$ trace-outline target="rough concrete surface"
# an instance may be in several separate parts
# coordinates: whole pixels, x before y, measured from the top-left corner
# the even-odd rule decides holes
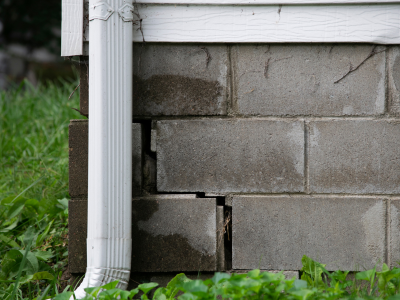
[[[227,102],[229,87],[228,72],[229,68],[228,53],[228,47],[224,45],[152,44],[143,45],[134,43],[133,54],[134,59],[133,68],[133,116],[148,116],[181,115],[224,115],[227,111]]]
[[[309,173],[310,191],[318,193],[348,193],[361,194],[374,193],[391,194],[400,192],[400,122],[396,120],[338,120],[332,120],[311,122],[309,129]]]
[[[398,116],[400,113],[400,48],[397,46],[393,46],[389,48],[388,73],[389,97],[389,111],[390,113]]]
[[[389,226],[390,230],[389,235],[389,259],[390,267],[399,267],[400,259],[400,199],[391,199],[390,202],[389,214],[390,216]]]
[[[157,185],[158,191],[171,192],[214,192],[218,193],[229,192],[300,192],[304,190],[304,123],[300,121],[276,121],[257,119],[209,119],[207,120],[174,120],[157,122]]]
[[[144,197],[132,200],[133,212],[133,229],[132,272],[162,272],[185,271],[217,271],[217,242],[216,199],[208,198],[203,199],[189,198],[185,199],[172,197],[168,199],[164,197],[158,199],[153,196],[149,198]]]
[[[368,268],[373,268],[375,264],[385,262],[386,246],[386,200],[382,198],[370,197],[308,196],[234,196],[233,201],[233,269],[254,269],[252,268],[283,270],[301,270],[301,256],[306,255],[322,263],[327,264],[327,270],[333,270],[339,269],[353,271]]]
[[[71,197],[87,197],[88,183],[88,120],[71,120],[69,127],[69,193]]]
[[[69,127],[69,192],[71,197],[87,197],[88,189],[88,120],[71,120]],[[132,125],[132,190],[133,196],[140,196],[142,191],[142,170],[143,152],[142,125],[134,122]]]
[[[144,158],[143,157],[143,125],[139,123],[133,123],[132,126],[132,196],[140,196],[142,192],[142,166]]]
[[[77,200],[70,200],[68,210],[69,208],[69,231],[68,254],[68,262],[69,272],[74,273],[82,273],[86,272],[87,261],[86,250],[87,228],[87,222],[88,204],[87,199],[79,199]]]
[[[385,52],[374,55],[361,66],[338,83],[334,83],[347,73],[351,67],[355,68],[369,55],[374,46],[349,44],[345,45],[334,45],[288,44],[286,45],[239,45],[232,48],[233,67],[235,72],[236,109],[237,113],[245,115],[303,115],[326,116],[359,115],[374,115],[384,113],[385,103]],[[377,51],[385,50],[385,47],[377,47]]]

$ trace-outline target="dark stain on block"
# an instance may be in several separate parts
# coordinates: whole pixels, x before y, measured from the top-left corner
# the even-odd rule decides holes
[[[71,197],[86,197],[88,192],[88,120],[71,120],[69,127],[69,192]]]
[[[83,273],[86,271],[87,261],[86,251],[87,228],[87,222],[88,204],[87,199],[81,199],[77,200],[69,200],[69,237],[68,250],[69,272],[74,273]]]
[[[201,203],[208,200],[189,199],[164,199],[160,200],[150,199],[142,200],[134,200],[132,204],[133,210],[133,224],[132,237],[133,241],[132,250],[132,272],[154,272],[193,271],[216,271],[217,264],[216,253],[210,253],[199,248],[195,249],[189,240],[190,236],[185,236],[181,232],[177,232],[176,227],[187,227],[189,235],[201,238],[207,235],[203,228],[199,228],[198,223],[205,223],[210,219],[207,210],[207,204],[203,208]],[[217,240],[211,237],[202,245],[206,249],[214,248]],[[153,217],[157,225],[149,221]],[[164,222],[168,217],[170,221]],[[163,202],[162,209],[159,205]],[[155,219],[154,213],[158,213]],[[212,204],[212,201],[216,199],[210,199]],[[177,211],[180,211],[179,216]]]
[[[144,80],[136,76],[133,77],[133,111],[135,116],[151,116],[174,115],[217,115],[220,110],[220,98],[223,92],[223,88],[218,81],[208,81],[203,79],[193,78],[177,75],[154,75],[146,80]]]

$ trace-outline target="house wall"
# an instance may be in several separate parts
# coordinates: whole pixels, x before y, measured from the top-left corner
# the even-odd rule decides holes
[[[394,267],[400,259],[399,228],[400,190],[400,48],[396,46],[377,46],[369,44],[198,44],[134,43],[133,115],[134,175],[133,214],[134,250],[132,276],[171,276],[175,272],[211,272],[219,270],[246,270],[256,268],[267,270],[300,270],[301,258],[304,254],[327,264],[327,269],[361,270],[385,262]],[[87,203],[87,123],[72,121],[70,127],[70,262],[70,272],[85,273],[86,260],[85,247],[75,247],[74,239],[85,239],[86,216],[74,213]],[[87,94],[81,93],[81,108],[89,106]],[[87,82],[87,76],[83,71],[80,82]]]

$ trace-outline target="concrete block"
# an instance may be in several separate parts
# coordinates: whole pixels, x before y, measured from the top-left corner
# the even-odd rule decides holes
[[[143,146],[143,125],[139,123],[133,123],[132,126],[132,195],[133,197],[142,195],[142,185],[143,177],[142,179],[143,167],[143,151],[144,153]]]
[[[87,197],[88,181],[88,120],[71,120],[69,127],[69,193],[71,197]]]
[[[71,120],[69,127],[69,192],[71,197],[87,197],[88,189],[88,120]],[[142,136],[143,132],[142,124],[134,123],[132,125],[132,190],[133,196],[140,196],[142,191],[142,175],[143,153],[143,140]]]
[[[390,199],[389,218],[389,262],[391,268],[395,267],[399,268],[400,258],[400,199]]]
[[[177,198],[156,198],[152,197],[148,198],[144,197],[132,200],[133,216],[133,229],[132,272],[157,272],[216,271],[218,266],[217,257],[217,230],[216,207],[216,199],[209,198],[201,199],[189,198],[185,199]]]
[[[143,117],[175,115],[225,115],[227,111],[227,101],[229,89],[229,83],[228,72],[229,68],[228,49],[227,45],[206,45],[170,44],[147,44],[143,45],[134,43],[133,54],[134,59],[133,68],[133,117]]]
[[[170,120],[157,122],[157,185],[158,191],[171,192],[204,192],[208,193],[241,192],[300,192],[304,190],[304,125],[302,121],[276,121],[257,119],[208,119],[206,120]]]
[[[288,45],[240,45],[233,47],[232,58],[234,62],[235,78],[234,90],[236,94],[233,106],[237,113],[245,115],[303,115],[326,116],[361,115],[376,115],[384,113],[385,105],[385,52],[378,53],[367,60],[356,70],[337,83],[334,83],[345,75],[351,67],[355,68],[367,58],[374,46],[370,45],[312,45],[308,44],[300,45],[286,44]],[[375,51],[383,51],[385,47],[378,47]]]
[[[376,197],[315,196],[235,196],[233,200],[233,269],[255,269],[253,268],[280,270],[301,270],[301,256],[306,255],[322,263],[327,264],[327,270],[334,270],[338,269],[354,271],[366,268],[373,268],[375,264],[385,262],[386,256],[386,199]]]
[[[388,75],[389,97],[389,113],[398,116],[400,113],[400,47],[396,46],[392,46],[389,50],[388,69]]]
[[[68,253],[68,262],[69,272],[74,273],[85,273],[87,264],[86,246],[87,232],[87,222],[88,204],[87,199],[79,199],[75,200],[70,200],[68,210],[69,208],[69,224],[68,222],[69,230]]]
[[[400,192],[400,147],[400,122],[396,120],[332,120],[311,122],[309,129],[309,173],[310,191],[318,193],[346,193],[363,194],[374,193],[391,194]]]

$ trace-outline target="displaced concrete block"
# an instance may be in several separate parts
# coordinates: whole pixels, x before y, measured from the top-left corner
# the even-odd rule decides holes
[[[149,198],[144,197],[132,200],[133,216],[133,229],[132,272],[160,272],[189,271],[216,271],[218,266],[217,251],[217,236],[216,199],[208,198],[201,199],[191,198],[184,199],[172,197],[168,199],[164,197],[158,199],[153,196]]]
[[[71,120],[69,127],[69,192],[71,197],[87,197],[88,189],[88,120]],[[136,123],[132,123],[132,190],[133,196],[140,196],[142,191],[142,173],[143,151],[142,124]]]
[[[364,62],[360,68],[348,75],[337,83],[335,83],[347,73],[351,67],[355,68],[367,58],[375,46],[371,45],[298,45],[288,44],[286,45],[241,45],[233,47],[232,56],[234,63],[236,100],[233,105],[234,110],[243,115],[303,115],[326,116],[361,115],[375,115],[384,113],[385,105],[385,51],[374,55]],[[385,47],[377,47],[375,51],[383,51]]]
[[[391,268],[395,267],[399,267],[400,259],[400,199],[390,199],[389,218],[389,262]]]
[[[69,127],[69,193],[71,197],[87,197],[88,183],[88,120],[71,120]]]
[[[68,255],[68,262],[69,272],[74,273],[85,273],[87,264],[86,246],[87,232],[87,222],[88,204],[87,199],[79,199],[75,200],[70,200],[68,210],[69,208],[69,220],[68,224],[69,228]]]
[[[374,193],[391,194],[400,192],[400,146],[400,124],[398,120],[329,120],[325,121],[310,122],[309,130],[309,173],[310,191],[318,193],[348,193],[361,194]]]
[[[179,44],[172,45],[166,44],[147,44],[143,45],[134,43],[133,52],[134,61],[133,66],[134,70],[133,89],[133,116],[147,117],[169,115],[225,115],[227,111],[227,101],[229,89],[229,83],[228,72],[229,68],[228,47],[224,45],[204,45],[200,46]]]
[[[400,48],[396,46],[392,46],[389,50],[388,69],[388,75],[389,97],[389,113],[396,115],[400,115]]]
[[[386,202],[384,198],[371,197],[309,196],[234,196],[233,201],[233,269],[250,269],[301,270],[301,256],[306,255],[322,263],[327,264],[327,270],[334,270],[339,269],[354,271],[366,268],[373,268],[375,264],[385,262],[386,246]]]
[[[213,193],[236,192],[304,192],[304,123],[300,121],[285,120],[279,121],[256,119],[208,119],[206,120],[170,120],[157,122],[157,185],[158,191],[169,192],[200,192]]]

